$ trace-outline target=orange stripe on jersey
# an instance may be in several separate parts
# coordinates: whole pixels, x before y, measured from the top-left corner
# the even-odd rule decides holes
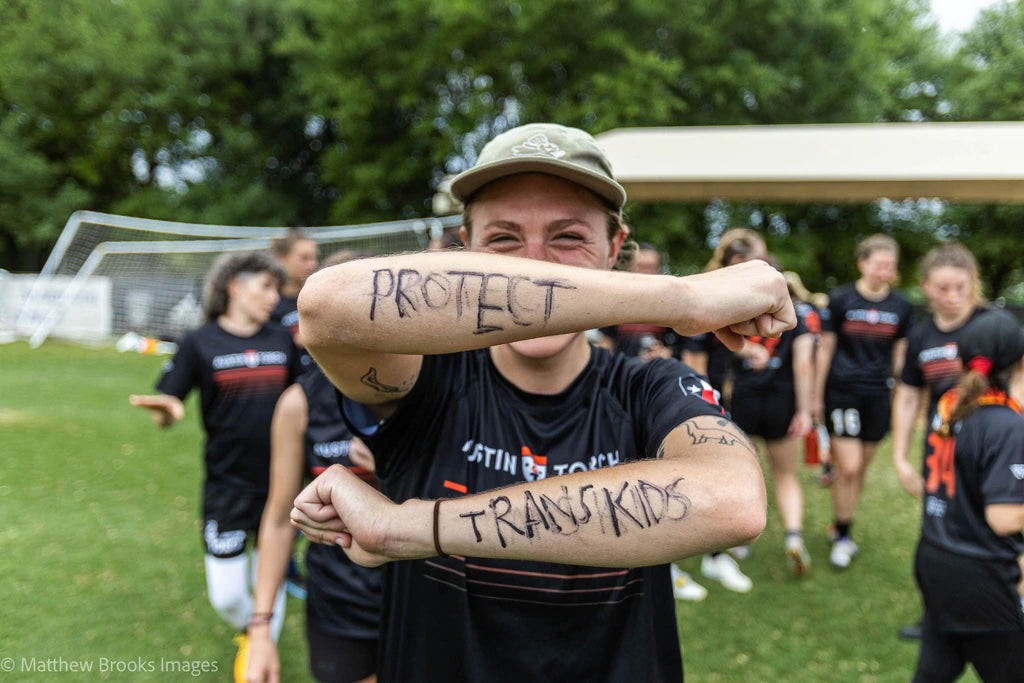
[[[444,487],[458,492],[464,494],[468,493],[468,489],[466,485],[453,482],[449,480],[445,480],[443,483]]]

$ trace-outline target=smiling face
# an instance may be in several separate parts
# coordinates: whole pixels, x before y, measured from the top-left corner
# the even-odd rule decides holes
[[[550,175],[530,173],[514,175],[487,185],[471,201],[467,208],[466,224],[461,231],[463,240],[471,250],[515,256],[594,269],[610,269],[614,264],[627,232],[619,227],[613,237],[609,233],[610,209],[589,191],[575,184]],[[563,351],[578,333],[517,342],[511,345],[514,351],[530,358],[546,358]]]
[[[228,285],[228,316],[241,319],[247,322],[262,324],[268,321],[280,298],[278,279],[270,273],[265,271],[256,273],[242,273],[233,278]]]

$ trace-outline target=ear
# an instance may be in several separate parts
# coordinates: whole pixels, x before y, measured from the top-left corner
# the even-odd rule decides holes
[[[468,231],[464,225],[461,225],[458,232],[460,239],[465,247],[468,249],[470,245],[469,240],[469,235]]]
[[[628,226],[623,224],[622,229],[612,238],[608,264],[608,268],[612,270],[617,262],[620,251],[626,239],[628,238],[630,230]]]

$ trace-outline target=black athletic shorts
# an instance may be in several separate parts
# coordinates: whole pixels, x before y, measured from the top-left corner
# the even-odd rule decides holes
[[[748,435],[761,437],[768,441],[780,440],[787,435],[789,426],[795,412],[795,397],[790,393],[778,393],[735,389],[732,397],[730,415],[733,421]]]
[[[308,645],[310,670],[315,679],[321,683],[350,683],[364,679],[376,671],[377,639],[359,639],[330,636],[316,630],[307,617],[306,624],[306,633]]]
[[[854,438],[871,443],[881,441],[889,431],[891,418],[890,413],[891,400],[889,392],[861,395],[842,389],[827,388],[825,400],[826,417],[825,421],[829,431],[832,436]]]
[[[258,495],[243,493],[230,489],[213,485],[206,485],[203,492],[203,520],[202,537],[207,553],[219,558],[227,558],[237,556],[244,552],[247,538],[249,534],[257,535],[266,499],[266,494]]]
[[[1020,569],[1013,560],[1001,562],[966,557],[947,552],[926,542],[919,542],[915,559],[915,575],[925,603],[920,652],[913,681],[917,683],[934,683],[957,680],[970,663],[986,683],[1009,683],[1024,680],[1024,599],[1017,593],[1016,584],[1020,577]]]

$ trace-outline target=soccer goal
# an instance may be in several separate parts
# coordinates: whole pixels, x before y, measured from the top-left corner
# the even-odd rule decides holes
[[[71,216],[40,274],[22,297],[15,327],[35,348],[51,336],[91,341],[132,332],[160,339],[173,339],[201,322],[202,283],[214,260],[223,252],[269,248],[272,239],[284,235],[287,228],[190,224],[82,211]],[[341,250],[378,254],[420,250],[461,222],[455,216],[344,226],[303,227],[303,231],[319,243],[322,260]]]

